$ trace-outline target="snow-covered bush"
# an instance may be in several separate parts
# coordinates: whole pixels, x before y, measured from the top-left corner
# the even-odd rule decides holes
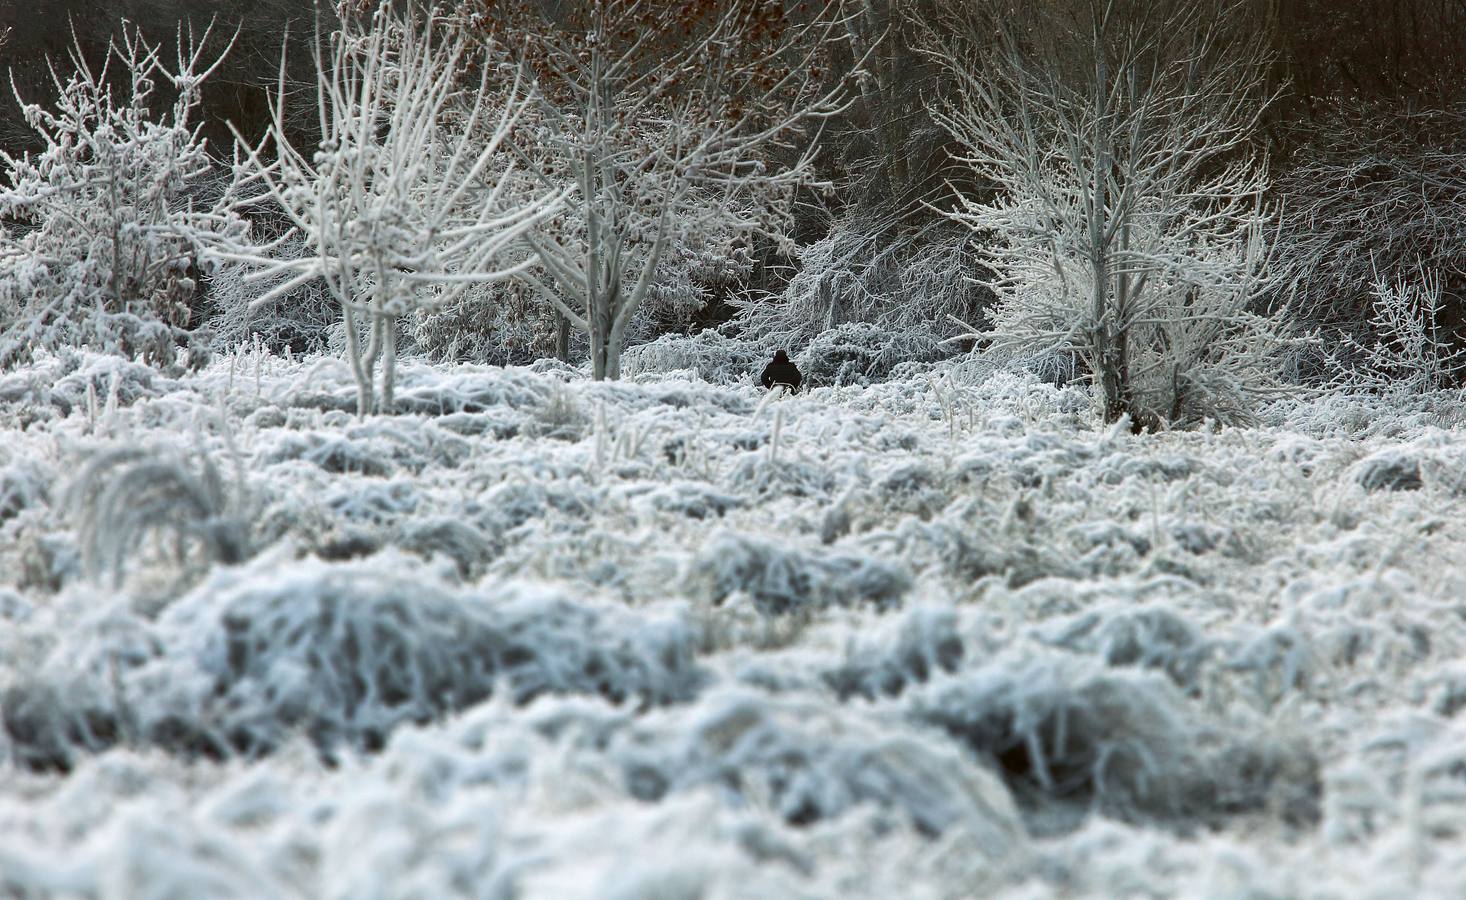
[[[1466,195],[1459,189],[1466,175],[1465,110],[1460,105],[1402,104],[1393,108],[1369,103],[1332,102],[1308,124],[1310,140],[1280,169],[1275,191],[1285,210],[1279,229],[1279,262],[1288,274],[1288,288],[1301,314],[1327,330],[1358,335],[1378,313],[1381,293],[1403,289],[1391,302],[1406,301],[1418,317],[1420,301],[1429,300],[1429,291],[1440,290],[1446,307],[1459,304],[1462,293],[1461,272],[1466,238]],[[1323,381],[1328,371],[1311,373]]]
[[[1262,304],[1279,282],[1268,246],[1277,211],[1269,206],[1266,160],[1247,151],[1266,93],[1267,56],[1261,42],[1232,34],[1238,16],[1217,15],[1183,4],[1152,11],[1147,6],[1094,8],[1093,22],[1075,29],[1061,7],[1033,6],[1016,16],[974,6],[957,6],[927,29],[928,57],[953,83],[950,94],[931,103],[931,113],[962,149],[957,159],[976,179],[997,184],[996,197],[958,189],[950,219],[996,241],[981,247],[981,262],[992,271],[998,299],[985,330],[971,334],[1001,357],[1020,360],[1069,353],[1082,359],[1099,388],[1105,419],[1198,422],[1207,417],[1244,422],[1276,386],[1288,324],[1282,314],[1264,315]]]
[[[528,287],[519,280],[472,286],[455,300],[418,313],[408,322],[404,335],[413,351],[433,360],[504,365],[526,365],[537,359],[556,355],[559,323],[554,312],[535,299]]]
[[[623,357],[623,374],[630,376],[678,371],[693,371],[703,380],[713,384],[732,384],[756,378],[772,354],[773,350],[714,329],[705,329],[693,335],[671,334],[628,348]]]
[[[833,222],[826,237],[797,249],[795,271],[780,297],[748,295],[731,301],[738,312],[737,323],[746,335],[773,348],[786,348],[794,355],[820,335],[850,325],[863,325],[879,333],[896,335],[903,345],[883,355],[887,358],[940,358],[953,352],[941,342],[965,333],[963,322],[974,321],[993,296],[973,279],[979,274],[969,235],[963,229],[927,229],[907,235],[895,234],[889,224],[858,220]]]
[[[806,380],[806,386],[829,386],[855,384],[884,380],[902,363],[930,362],[943,356],[930,329],[922,328],[893,331],[871,322],[848,322],[816,334],[796,356],[795,360]]]
[[[220,235],[241,237],[243,222],[226,211],[220,177],[195,119],[204,83],[230,49],[211,56],[204,53],[211,34],[179,36],[175,65],[132,24],[124,22],[119,39],[109,44],[102,67],[89,66],[80,47],[70,50],[70,75],[51,70],[57,97],[53,108],[19,98],[27,123],[45,146],[37,153],[17,157],[0,150],[6,176],[0,189],[0,279],[0,367],[10,367],[37,349],[85,345],[162,365],[174,364],[182,347],[195,367],[205,360],[206,341],[191,332],[200,326],[200,279],[212,267],[201,242]]]
[[[555,10],[516,10],[487,3],[461,17],[469,30],[515,34],[528,65],[537,70],[535,137],[520,144],[520,154],[542,180],[576,186],[561,215],[527,234],[542,265],[523,274],[540,298],[589,340],[591,377],[616,380],[633,319],[686,321],[701,298],[677,285],[684,272],[689,287],[706,274],[725,282],[749,267],[743,248],[754,236],[781,237],[790,225],[797,191],[822,184],[815,173],[813,144],[788,154],[791,143],[843,108],[847,84],[823,77],[837,57],[828,52],[846,40],[841,19],[826,9],[770,28],[761,15],[718,14],[654,4],[617,0]],[[711,58],[728,59],[728,65],[707,65]],[[662,291],[652,290],[660,275]]]
[[[1283,384],[1284,358],[1305,340],[1292,332],[1282,314],[1261,311],[1261,292],[1267,283],[1268,257],[1260,226],[1232,240],[1200,245],[1164,232],[1163,215],[1137,209],[1131,229],[1137,241],[1147,241],[1156,260],[1167,254],[1172,260],[1146,275],[1143,297],[1132,297],[1123,332],[1127,363],[1124,392],[1134,419],[1192,426],[1208,419],[1234,424],[1253,423],[1259,406],[1287,391]],[[1008,272],[1013,279],[987,314],[990,329],[980,335],[988,356],[998,363],[1062,375],[1078,359],[1093,374],[1093,335],[1083,332],[1095,295],[1111,289],[1093,284],[1083,256],[1075,253],[1056,263],[1011,246]],[[985,212],[1023,234],[1037,226],[1039,210],[1031,204],[1013,203]],[[1067,240],[1077,246],[1078,237],[1071,234]]]
[[[628,336],[639,341],[649,340],[667,332],[684,333],[692,326],[697,315],[707,309],[716,299],[731,294],[752,275],[753,261],[745,242],[739,240],[727,227],[710,229],[697,243],[682,236],[670,245],[663,255],[646,297],[628,329]]]
[[[523,281],[517,279],[471,287],[453,301],[422,311],[409,322],[405,335],[412,350],[435,360],[451,360],[506,365],[526,365],[537,359],[565,353],[568,360],[582,359],[589,345],[585,333],[575,329]],[[730,291],[752,270],[747,251],[727,233],[691,234],[679,232],[665,249],[645,298],[625,328],[628,350],[669,333],[680,336],[692,328],[697,317],[716,298]],[[574,227],[561,216],[553,218],[545,228],[562,230]]]

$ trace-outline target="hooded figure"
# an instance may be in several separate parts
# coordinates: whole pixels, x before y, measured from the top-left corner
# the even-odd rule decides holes
[[[786,385],[791,393],[797,393],[802,380],[802,376],[798,369],[789,359],[785,350],[780,350],[775,353],[773,361],[766,366],[760,377],[761,384],[766,388],[770,389],[777,384]]]

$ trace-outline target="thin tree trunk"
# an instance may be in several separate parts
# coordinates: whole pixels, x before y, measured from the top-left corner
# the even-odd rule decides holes
[[[382,402],[377,412],[387,414],[394,413],[397,345],[397,321],[395,317],[389,317],[384,315],[382,321],[385,336],[384,343],[382,394]]]
[[[358,416],[363,418],[371,412],[372,384],[371,374],[364,362],[360,342],[360,334],[354,310],[343,304],[343,318],[347,356],[357,388]]]
[[[590,321],[589,337],[591,346],[592,377],[596,382],[608,379],[611,332],[610,314],[605,308],[606,303],[599,301]]]
[[[556,339],[555,348],[556,358],[563,362],[568,363],[570,350],[570,323],[567,317],[557,310],[555,314],[556,324]]]

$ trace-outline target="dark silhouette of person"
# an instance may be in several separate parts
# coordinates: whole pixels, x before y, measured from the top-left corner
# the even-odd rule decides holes
[[[778,350],[773,359],[765,368],[760,377],[761,384],[767,389],[771,389],[776,385],[784,385],[788,387],[790,393],[797,393],[802,381],[802,376],[798,369],[789,359],[785,350]]]

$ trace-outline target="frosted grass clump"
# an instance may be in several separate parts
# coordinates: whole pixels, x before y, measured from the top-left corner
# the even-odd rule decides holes
[[[635,714],[593,697],[546,697],[518,711],[498,701],[478,707],[439,731],[404,729],[386,750],[388,764],[410,775],[427,795],[450,794],[473,783],[523,784],[553,772],[536,772],[543,760],[558,756],[560,769],[581,785],[574,793],[630,796],[650,805],[709,792],[727,809],[765,812],[788,825],[818,831],[840,821],[866,817],[880,829],[910,829],[930,837],[945,835],[991,862],[1026,850],[1026,841],[1013,800],[997,775],[936,734],[906,729],[896,709],[864,709],[829,703],[819,694],[792,692],[775,696],[748,686],[714,685],[693,701]]]
[[[1419,460],[1399,451],[1389,450],[1374,455],[1364,460],[1358,465],[1355,480],[1367,491],[1377,491],[1381,490],[1400,491],[1418,490],[1423,486]]]
[[[66,347],[54,355],[38,352],[34,365],[0,376],[0,414],[8,418],[25,417],[33,422],[48,416],[37,414],[40,409],[50,407],[57,418],[129,407],[143,399],[156,399],[180,389],[179,382],[161,375],[150,367],[120,357]]]
[[[1168,822],[1187,828],[1216,816],[1260,809],[1275,793],[1287,794],[1290,812],[1305,822],[1317,816],[1318,763],[1308,752],[1259,736],[1246,736],[1202,718],[1169,680],[1143,670],[1110,668],[1095,661],[1063,654],[1028,654],[1014,650],[984,665],[932,683],[908,700],[913,718],[946,730],[1000,770],[1019,798],[1039,818],[1071,802],[1122,818]]]
[[[1159,604],[1139,608],[1112,606],[1092,610],[1042,629],[1040,639],[1052,645],[1097,656],[1111,666],[1132,666],[1163,671],[1181,688],[1189,690],[1196,688],[1200,670],[1211,649],[1200,628],[1175,609]]]
[[[961,632],[956,610],[939,607],[918,607],[907,611],[895,622],[886,621],[848,640],[843,660],[820,673],[822,679],[843,701],[855,695],[870,700],[885,696],[895,696],[944,672],[954,672],[968,659],[969,653]]]
[[[823,548],[803,550],[723,530],[708,540],[699,550],[692,564],[694,575],[703,581],[705,595],[715,604],[724,602],[737,591],[749,595],[759,612],[767,616],[811,610],[830,605],[848,606],[866,602],[882,608],[898,605],[913,584],[908,573],[900,567],[851,552]]]
[[[39,763],[58,754],[65,761],[69,743],[95,749],[120,740],[147,742],[189,754],[256,756],[273,750],[294,734],[304,734],[323,750],[378,747],[393,729],[406,722],[425,722],[482,701],[501,688],[521,703],[545,693],[593,693],[620,702],[652,704],[685,700],[695,693],[703,679],[692,657],[698,634],[677,608],[636,613],[613,606],[569,601],[542,589],[497,582],[468,593],[451,589],[405,558],[389,554],[347,564],[263,558],[250,566],[222,571],[148,623],[124,615],[128,628],[109,630],[110,640],[128,639],[128,650],[120,657],[103,645],[115,665],[98,667],[79,682],[69,663],[79,648],[63,639],[50,651],[38,677],[13,673],[18,706],[8,702],[6,711],[54,709],[35,721],[6,718],[20,757]]]
[[[807,825],[842,815],[866,803],[905,819],[921,832],[934,835],[955,829],[983,835],[978,843],[990,858],[999,858],[1023,845],[1023,835],[1016,807],[999,779],[949,745],[920,733],[903,731],[895,717],[862,714],[846,707],[832,707],[813,696],[772,697],[743,687],[709,693],[693,706],[666,710],[647,717],[610,745],[610,751],[624,769],[631,793],[647,802],[701,785],[719,786],[735,802],[764,804],[790,824]]]
[[[50,486],[54,479],[54,473],[48,472],[47,468],[36,462],[25,460],[0,467],[0,525],[26,512],[48,505],[50,496]]]
[[[492,555],[493,548],[487,535],[472,524],[449,516],[416,518],[404,525],[396,541],[397,546],[427,559],[441,557],[451,560],[460,578],[471,581],[482,575],[485,565]]]
[[[198,453],[197,462],[163,449],[116,446],[94,453],[67,487],[64,503],[77,521],[80,545],[84,562],[94,577],[110,574],[114,585],[120,585],[129,562],[140,556],[149,534],[169,534],[174,564],[184,566],[192,555],[201,556],[205,567],[210,563],[239,564],[254,552],[250,529],[254,509],[242,472],[236,471],[232,479],[225,476],[206,453]]]
[[[520,703],[546,692],[595,692],[617,701],[670,702],[690,697],[700,680],[691,654],[697,635],[677,613],[655,617],[560,599],[543,591],[506,585],[484,585],[472,594],[457,594],[389,555],[357,564],[303,564],[292,575],[261,583],[257,577],[227,578],[182,600],[160,620],[160,628],[187,667],[211,680],[218,699],[210,701],[225,723],[245,728],[246,745],[275,743],[281,730],[303,721],[319,743],[372,745],[400,722],[425,720],[485,699],[501,681]],[[165,656],[162,674],[174,668]]]

